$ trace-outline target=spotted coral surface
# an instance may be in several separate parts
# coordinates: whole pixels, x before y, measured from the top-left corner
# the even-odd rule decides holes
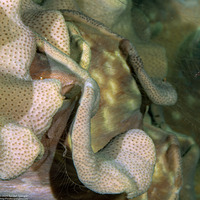
[[[30,129],[21,126],[13,123],[6,123],[3,127],[1,123],[1,126],[0,131],[1,135],[0,138],[1,146],[0,153],[1,151],[0,163],[1,167],[0,168],[0,178],[3,179],[11,179],[21,174],[31,166],[36,158],[41,156],[43,153],[43,148],[42,144],[38,141],[38,139],[33,132],[30,131]]]
[[[2,29],[0,37],[0,42],[1,46],[0,53],[0,124],[1,149],[0,170],[0,179],[11,179],[16,177],[27,170],[32,165],[36,158],[40,157],[43,153],[43,148],[40,142],[40,139],[45,131],[49,128],[53,116],[61,106],[63,101],[63,97],[60,93],[61,87],[61,83],[57,80],[50,80],[32,81],[29,72],[29,68],[35,54],[36,48],[36,39],[32,31],[22,23],[20,10],[22,1],[16,1],[9,0],[0,2],[1,10],[0,15],[3,23],[1,25]]]
[[[38,139],[50,125],[52,117],[62,104],[62,97],[59,92],[61,87],[59,81],[53,80],[49,80],[31,81],[29,74],[29,63],[33,60],[35,49],[35,41],[37,41],[37,45],[47,54],[48,58],[53,59],[63,65],[80,79],[84,85],[83,92],[75,118],[72,127],[72,146],[73,160],[79,177],[83,184],[90,189],[96,192],[106,194],[108,193],[113,194],[125,192],[128,198],[132,198],[145,192],[151,184],[151,180],[155,163],[155,148],[153,143],[143,130],[133,129],[116,137],[103,149],[96,153],[93,152],[91,144],[91,133],[90,128],[91,118],[95,113],[98,108],[100,94],[98,86],[94,80],[90,79],[90,76],[84,69],[89,67],[90,51],[83,51],[87,53],[81,55],[85,64],[81,64],[82,68],[74,60],[70,58],[70,51],[68,47],[69,41],[72,37],[77,38],[82,46],[79,48],[88,50],[87,42],[81,41],[81,35],[69,22],[65,23],[65,19],[76,19],[76,22],[95,27],[100,31],[106,35],[118,37],[118,35],[113,33],[102,24],[88,17],[77,11],[63,11],[63,15],[60,11],[45,10],[56,2],[50,1],[50,4],[43,7],[37,6],[30,1],[24,1],[22,0],[13,5],[13,1],[7,1],[7,7],[11,7],[16,4],[17,10],[12,11],[19,14],[19,8],[21,8],[20,14],[17,18],[13,18],[22,30],[19,35],[26,33],[33,39],[27,48],[31,48],[33,53],[29,55],[26,67],[21,70],[17,68],[19,74],[14,81],[13,78],[17,72],[11,73],[12,78],[7,77],[11,70],[6,71],[2,85],[5,84],[6,91],[11,89],[11,95],[18,96],[13,91],[22,91],[28,103],[24,104],[22,98],[18,101],[21,107],[25,106],[28,107],[22,111],[26,113],[20,114],[21,110],[14,120],[3,115],[2,118],[6,121],[2,126],[2,132],[8,123],[18,123],[16,126],[16,137],[13,138],[14,143],[6,143],[11,136],[7,133],[5,138],[2,133],[3,154],[8,149],[8,153],[3,158],[3,165],[10,159],[17,163],[17,153],[26,159],[28,154],[31,159],[17,165],[17,168],[12,169],[15,173],[8,177],[9,171],[1,175],[6,179],[14,178],[22,173],[33,163],[36,158],[42,154],[42,148]],[[23,138],[30,138],[26,135],[31,135],[31,140],[26,141],[18,144],[18,130],[24,130]],[[6,104],[7,95],[4,89],[1,96],[5,96],[2,102],[8,107],[10,113],[14,104],[10,101]],[[145,82],[147,76],[144,72],[141,81],[145,86],[149,86],[149,81]],[[151,81],[150,95],[154,89],[159,92],[160,87],[156,88]],[[32,151],[25,152],[23,148],[29,143]],[[18,51],[14,54],[20,57],[17,61],[21,61],[21,57],[26,56]],[[58,10],[67,5],[62,2],[58,1]],[[22,39],[22,43],[17,43],[22,49],[26,47]],[[13,150],[17,143],[19,148],[14,152]],[[18,31],[18,26],[14,24],[13,29]],[[143,66],[138,64],[136,59],[137,68],[139,66],[143,71]],[[73,7],[73,1],[68,3]],[[20,129],[21,124],[26,129]],[[69,39],[69,33],[73,33],[71,37]],[[153,99],[158,93],[152,95]],[[27,89],[30,94],[27,96]],[[112,6],[114,1],[111,1]],[[4,75],[5,69],[2,72]],[[160,91],[163,92],[163,87]]]
[[[72,131],[72,149],[73,161],[79,178],[84,185],[95,192],[105,194],[115,194],[125,192],[128,198],[132,198],[145,192],[150,185],[155,163],[155,148],[153,143],[149,136],[141,130],[133,129],[114,138],[108,145],[98,152],[94,153],[91,147],[91,142],[90,119],[96,104],[98,105],[98,88],[93,80],[89,79],[85,84],[83,94],[80,101],[80,105],[78,109],[77,114],[74,120]]]

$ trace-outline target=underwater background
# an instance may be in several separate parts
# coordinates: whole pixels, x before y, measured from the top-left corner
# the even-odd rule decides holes
[[[200,116],[199,112],[200,108],[199,100],[200,96],[200,78],[199,74],[200,68],[199,58],[200,44],[200,33],[199,24],[200,2],[195,0],[165,1],[159,1],[139,1],[136,3],[138,6],[145,14],[148,18],[151,27],[155,32],[153,33],[152,40],[159,44],[161,44],[166,50],[168,65],[168,73],[167,78],[175,87],[178,93],[178,102],[173,106],[163,108],[166,121],[172,129],[183,134],[193,137],[199,147],[200,145]],[[200,200],[200,163],[198,163],[195,178],[195,186],[196,198]]]

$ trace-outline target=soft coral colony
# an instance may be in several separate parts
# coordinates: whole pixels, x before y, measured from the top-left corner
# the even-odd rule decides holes
[[[58,49],[54,50],[56,46],[61,49],[63,53],[69,54],[68,49],[63,49],[68,46],[67,30],[66,26],[62,27],[64,23],[64,19],[60,13],[52,11],[45,11],[31,2],[25,1],[2,1],[2,11],[3,27],[1,39],[2,43],[1,58],[2,56],[1,79],[1,112],[1,142],[2,146],[1,169],[1,179],[7,180],[15,178],[27,170],[33,163],[37,159],[43,155],[43,147],[39,140],[50,125],[53,116],[61,106],[63,98],[60,93],[61,87],[61,83],[57,80],[52,79],[38,80],[32,80],[29,73],[29,68],[35,54],[37,42],[43,43],[44,51],[51,56],[53,50],[59,60]],[[98,87],[92,78],[74,62],[71,60],[66,64],[70,65],[70,70],[79,76],[84,82],[84,87],[83,92],[72,130],[72,145],[73,159],[81,181],[89,188],[100,193],[116,193],[127,192],[130,198],[145,191],[149,186],[155,162],[155,151],[154,146],[150,138],[142,131],[136,131],[135,135],[128,133],[122,137],[118,137],[114,143],[97,155],[92,152],[90,141],[90,132],[89,128],[91,113],[98,107],[99,95]],[[147,149],[144,155],[144,162],[136,163],[132,166],[135,154],[131,160],[125,160],[132,155],[126,149],[126,147],[135,149],[135,153],[141,151],[137,146],[133,146],[129,140],[136,140],[141,141]],[[50,21],[47,22],[49,16],[53,22],[60,23],[59,27],[63,28],[64,36],[61,40],[52,38],[53,34],[57,27],[49,27]],[[30,27],[39,33],[44,30],[45,41],[31,31],[23,22],[22,17]],[[113,159],[120,149],[115,147],[120,141],[124,142],[122,149],[123,151],[114,162]],[[144,178],[141,177],[139,168],[143,166],[148,166],[146,174]],[[40,20],[48,25],[42,27],[38,26]],[[66,54],[61,62],[70,59]],[[102,179],[101,177],[106,174],[110,174]],[[133,180],[135,175],[137,180]],[[31,12],[27,13],[28,8]],[[81,159],[84,155],[84,160]],[[30,13],[32,14],[30,19]]]
[[[172,162],[173,166],[166,170],[174,176],[169,181],[172,187],[169,189],[172,193],[169,199],[177,199],[182,183],[182,171],[180,147],[176,135],[167,133],[148,124],[144,127],[145,133],[140,125],[134,124],[129,131],[124,130],[120,133],[112,133],[113,139],[95,154],[91,141],[91,119],[98,111],[98,107],[105,115],[105,110],[102,104],[105,92],[102,88],[101,71],[98,75],[92,67],[101,59],[93,60],[94,54],[102,48],[102,55],[109,55],[106,70],[111,74],[109,62],[114,62],[111,57],[115,56],[123,72],[130,80],[131,86],[124,85],[123,92],[128,90],[137,106],[133,105],[131,112],[136,118],[140,118],[141,97],[139,89],[130,71],[134,72],[136,79],[150,101],[158,105],[173,105],[177,99],[177,95],[172,85],[158,77],[151,78],[146,71],[142,61],[130,41],[112,32],[98,20],[98,12],[95,19],[89,17],[81,12],[76,1],[60,1],[47,0],[41,7],[30,0],[0,0],[1,5],[0,62],[0,139],[1,143],[0,176],[2,180],[11,180],[26,172],[35,162],[42,158],[44,149],[41,139],[52,124],[52,119],[57,112],[67,107],[65,99],[66,94],[77,84],[81,89],[81,95],[75,115],[71,124],[69,137],[73,162],[79,179],[88,189],[101,194],[115,194],[126,193],[128,199],[142,195],[144,199],[153,199],[148,193],[149,189],[153,192],[156,187],[156,181],[165,181],[159,170],[163,168],[164,162]],[[43,53],[54,66],[50,71],[41,73],[36,70],[31,75],[30,68],[36,55],[36,49]],[[110,49],[115,49],[114,53],[104,47],[95,46],[102,36],[110,40]],[[114,14],[123,12],[126,8],[119,6],[117,2],[107,1],[108,4],[114,8],[118,8]],[[114,100],[106,92],[110,106]],[[112,88],[119,87],[115,84],[116,79],[112,78]],[[72,39],[77,42],[78,48],[72,43]],[[113,22],[120,17],[113,15]],[[173,156],[165,160],[165,154]],[[154,146],[161,141],[159,148]],[[186,140],[179,136],[184,144]],[[128,111],[122,116],[129,116]],[[73,49],[79,49],[79,54]],[[100,11],[100,18],[104,21]]]
[[[41,135],[47,130],[51,123],[52,117],[62,104],[62,96],[60,93],[61,85],[59,81],[55,80],[51,80],[33,81],[29,73],[29,68],[35,54],[36,48],[35,35],[21,22],[20,11],[21,3],[18,1],[1,1],[1,34],[0,38],[1,44],[1,49],[0,53],[1,59],[1,64],[0,73],[1,77],[0,82],[1,88],[0,92],[1,98],[0,111],[1,125],[1,166],[0,175],[1,179],[10,179],[18,176],[30,167],[36,159],[42,156],[43,152],[43,147],[40,141]]]

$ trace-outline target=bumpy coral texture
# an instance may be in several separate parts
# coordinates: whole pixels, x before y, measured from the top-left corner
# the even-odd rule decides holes
[[[105,194],[106,193],[114,194],[119,193],[126,192],[128,198],[132,198],[141,194],[147,190],[150,185],[155,163],[155,148],[151,139],[142,130],[134,129],[131,130],[114,138],[106,147],[97,153],[94,153],[91,147],[90,118],[98,98],[95,98],[96,94],[98,91],[95,82],[90,79],[85,82],[84,90],[73,126],[72,133],[72,146],[73,160],[80,180],[90,189],[96,192]]]
[[[0,6],[1,28],[0,43],[1,47],[0,54],[0,72],[4,74],[9,74],[15,76],[19,78],[30,79],[29,72],[29,65],[31,64],[35,50],[35,46],[33,33],[21,23],[19,12],[19,1],[0,1],[1,8]]]
[[[61,106],[62,101],[62,97],[59,93],[60,89],[60,82],[55,80],[31,81],[22,81],[13,79],[8,81],[0,81],[1,89],[3,90],[0,90],[1,102],[0,108],[5,118],[11,121],[17,121],[21,125],[28,127],[37,135],[39,135],[50,126],[50,121],[49,121],[57,106]]]
[[[39,140],[44,132],[47,130],[50,125],[53,116],[62,104],[63,99],[60,93],[61,85],[59,81],[55,80],[50,80],[32,81],[29,72],[29,67],[34,57],[36,49],[35,36],[22,22],[20,16],[20,6],[21,1],[1,1],[0,3],[1,9],[0,16],[2,20],[2,31],[0,37],[1,50],[0,51],[0,103],[0,138],[1,142],[0,177],[2,179],[11,179],[18,176],[31,166],[35,159],[43,154],[43,148]]]
[[[42,154],[42,146],[33,132],[32,132],[27,128],[15,124],[9,123],[8,123],[2,127],[2,123],[1,126],[1,136],[0,141],[2,146],[0,159],[1,160],[0,165],[1,163],[0,173],[1,179],[8,179],[16,177],[19,174],[23,173],[29,166],[33,164],[33,162],[37,157],[40,154]]]
[[[145,72],[141,58],[138,55],[135,49],[131,43],[127,40],[125,39],[121,41],[119,46],[122,52],[126,57],[127,55],[127,63],[135,72],[138,78],[146,93],[152,102],[159,105],[172,105],[176,103],[177,99],[177,94],[175,90],[170,83],[166,82],[163,81],[157,78],[150,78],[146,72]]]
[[[13,49],[20,48],[14,53],[9,52],[13,50],[8,46],[8,52],[2,52],[2,59],[7,53],[12,62],[6,67],[6,60],[4,60],[2,73],[4,77],[2,84],[3,89],[1,95],[3,104],[2,109],[5,107],[9,110],[7,115],[2,115],[2,150],[2,161],[1,166],[6,166],[8,170],[4,173],[5,169],[1,169],[2,173],[0,178],[5,179],[14,178],[22,173],[34,162],[36,158],[42,154],[42,148],[38,139],[50,125],[52,117],[62,104],[62,98],[60,94],[60,82],[55,80],[49,80],[31,81],[29,74],[29,66],[33,59],[35,51],[35,40],[37,41],[37,45],[52,59],[63,65],[84,83],[83,93],[80,102],[74,121],[71,134],[73,159],[79,178],[86,187],[99,193],[108,193],[113,194],[125,192],[128,198],[132,198],[145,192],[151,184],[151,180],[155,163],[155,148],[151,139],[141,130],[133,129],[116,137],[103,149],[97,153],[94,153],[91,146],[91,133],[90,128],[91,118],[98,108],[100,95],[98,85],[83,68],[87,68],[88,64],[82,68],[70,57],[69,43],[70,41],[69,33],[78,40],[84,49],[84,44],[78,31],[70,23],[66,23],[62,13],[58,11],[50,11],[35,5],[29,0],[16,1],[10,0],[11,1],[1,2],[5,12],[9,11],[13,22],[11,27],[7,22],[4,27],[2,42],[5,38],[10,27],[19,34],[12,34],[7,44],[14,44]],[[65,18],[74,19],[79,23],[97,28],[103,34],[117,38],[116,42],[122,38],[111,32],[102,24],[88,17],[77,11],[63,11]],[[5,101],[18,94],[19,114],[12,111],[16,105],[11,100],[7,102]],[[90,52],[82,55],[82,61],[87,63]],[[24,131],[22,135],[25,140],[20,141],[19,134],[20,130]],[[147,74],[141,81],[145,85],[149,85],[149,82],[145,82]],[[9,163],[10,159],[17,164],[11,167]],[[21,161],[17,162],[18,155],[21,155]],[[8,142],[10,136],[15,142]],[[9,117],[12,112],[14,113],[13,117]],[[15,128],[9,129],[10,124]],[[7,76],[14,75],[14,79]],[[131,52],[127,51],[129,55],[132,56]],[[19,66],[14,64],[19,61]],[[26,151],[29,144],[30,150]],[[3,12],[2,16],[6,18],[6,16]],[[62,5],[60,0],[58,6]],[[47,7],[51,6],[52,0],[48,6]],[[10,131],[8,135],[6,131]],[[13,149],[17,149],[16,153]],[[13,175],[11,171],[15,172]]]
[[[150,138],[142,131],[136,130],[132,130],[126,133],[124,138],[122,135],[114,140],[115,142],[111,145],[106,147],[107,151],[112,152],[116,152],[115,155],[110,155],[110,157],[106,157],[104,150],[96,154],[93,153],[90,142],[91,138],[90,127],[90,119],[94,112],[93,108],[97,109],[98,101],[93,100],[99,97],[98,86],[92,81],[89,85],[95,90],[90,92],[90,88],[86,83],[85,89],[75,120],[72,131],[72,142],[73,158],[78,175],[83,184],[95,192],[104,193],[117,193],[126,192],[129,198],[136,196],[146,191],[150,184],[155,162],[155,151],[154,146]],[[59,12],[49,11],[45,12],[38,10],[31,9],[30,12],[25,13],[23,16],[24,23],[33,29],[39,35],[38,40],[40,45],[42,42],[43,49],[47,55],[65,66],[77,76],[85,82],[90,76],[75,63],[70,57],[63,53],[63,49],[59,47],[59,41],[53,40],[53,37],[58,38],[60,33],[53,24],[54,22],[54,17],[59,19],[63,29],[67,33],[67,29],[62,17]],[[111,32],[100,23],[78,12],[72,11],[64,11],[65,16],[73,16],[77,21],[99,28],[100,31],[108,35],[121,38]],[[142,145],[142,137],[145,141],[143,149],[147,148],[140,157],[139,153],[132,157],[131,163],[127,162],[131,154],[123,149],[130,145],[131,150],[139,151],[139,149],[133,146],[138,139]],[[72,37],[76,35],[80,37],[78,31],[69,23],[67,23],[70,33]],[[42,24],[44,23],[46,28],[43,31],[43,27],[36,25],[36,21]],[[117,149],[116,145],[118,140],[118,143],[123,142],[122,148]],[[144,177],[139,175],[141,169],[146,172]],[[44,16],[48,13],[51,17],[48,21]],[[113,180],[110,184],[110,179],[106,179],[112,174]],[[107,174],[109,174],[102,181],[101,177]],[[119,159],[114,160],[114,158],[119,153]],[[147,156],[147,152],[151,155],[148,161]],[[134,134],[140,134],[135,140]],[[137,161],[143,159],[144,163]],[[125,172],[122,168],[126,168]],[[94,163],[91,166],[90,163]],[[134,167],[129,167],[129,165]]]
[[[65,23],[64,17],[62,16],[60,12],[54,11],[43,11],[37,10],[37,12],[34,12],[34,7],[31,11],[33,12],[26,13],[25,17],[24,17],[26,22],[29,26],[31,28],[36,32],[44,37],[46,40],[51,42],[51,44],[63,52],[68,55],[70,54],[70,48],[69,41],[70,41],[68,32],[67,27]]]

